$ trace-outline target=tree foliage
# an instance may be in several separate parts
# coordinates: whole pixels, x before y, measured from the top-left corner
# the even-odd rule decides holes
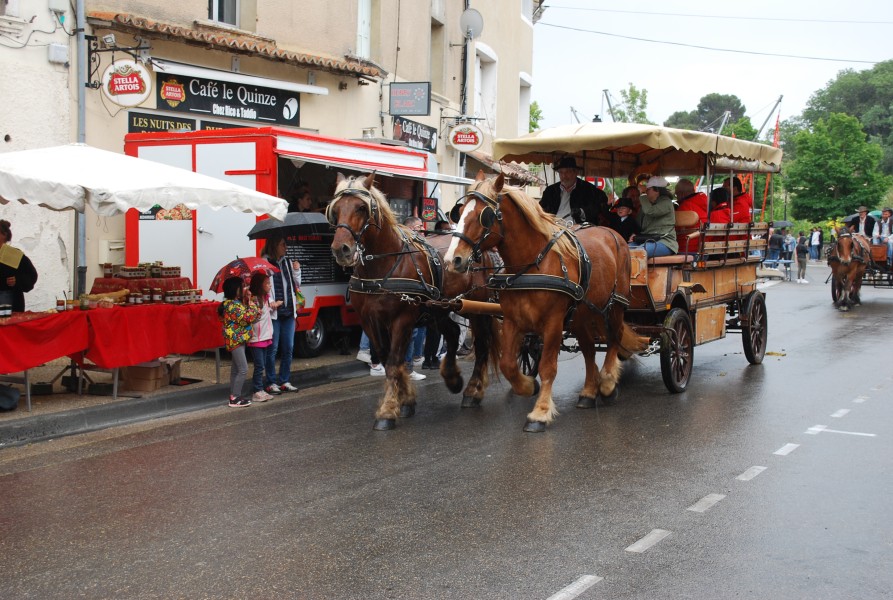
[[[613,116],[615,121],[620,122],[648,124],[655,124],[647,119],[647,97],[648,93],[646,89],[639,89],[633,84],[629,82],[629,89],[620,91],[621,101],[618,106],[613,107]]]
[[[880,167],[888,175],[893,174],[893,60],[878,63],[871,69],[862,71],[844,70],[824,88],[815,92],[810,99],[803,113],[803,120],[808,126],[812,126],[820,119],[827,119],[831,113],[845,113],[858,118],[870,141],[877,143],[883,148],[884,154]]]
[[[696,109],[690,112],[678,111],[674,113],[664,122],[664,126],[685,129],[707,131],[717,131],[719,126],[726,111],[730,111],[730,116],[727,122],[732,124],[740,122],[745,116],[746,109],[737,96],[714,93],[702,97]],[[756,133],[753,129],[753,134],[745,139],[751,140]],[[723,129],[722,133],[728,135],[729,129]],[[738,136],[744,138],[743,134]]]
[[[537,101],[530,102],[529,111],[529,133],[539,129],[539,124],[543,117],[542,111]]]
[[[803,129],[794,136],[797,158],[786,170],[785,187],[791,192],[793,217],[800,219],[806,219],[816,222],[827,218],[849,214],[862,204],[871,207],[877,206],[892,181],[877,169],[883,153],[879,146],[868,141],[857,118],[842,113],[832,113],[825,119],[821,118],[813,125],[812,130]]]

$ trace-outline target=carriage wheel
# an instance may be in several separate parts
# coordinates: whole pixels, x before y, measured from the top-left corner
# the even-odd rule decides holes
[[[767,312],[764,295],[758,291],[754,291],[744,299],[744,312],[748,324],[742,327],[742,337],[745,356],[750,364],[760,364],[765,354],[768,334]]]
[[[686,311],[680,308],[673,308],[667,315],[664,322],[666,332],[662,335],[660,356],[662,377],[667,389],[674,394],[685,390],[691,375],[693,364],[693,331],[690,317]]]
[[[532,334],[525,335],[520,350],[518,360],[518,364],[522,374],[535,378],[537,376],[539,364],[542,354],[542,341],[540,337]]]

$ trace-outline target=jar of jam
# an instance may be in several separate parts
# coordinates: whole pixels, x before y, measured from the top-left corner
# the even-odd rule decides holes
[[[86,295],[87,294],[81,294],[79,297],[79,304],[80,310],[88,310],[89,308],[89,301]]]
[[[65,299],[57,299],[56,302],[56,308],[57,312],[64,312],[67,308],[67,304]]]
[[[142,305],[144,300],[143,294],[140,292],[134,292],[131,297],[134,299],[134,304],[137,305]]]
[[[152,288],[152,303],[161,303],[163,299],[163,293],[161,288]]]

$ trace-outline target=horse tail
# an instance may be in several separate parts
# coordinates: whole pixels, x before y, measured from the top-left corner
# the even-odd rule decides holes
[[[618,354],[621,359],[625,360],[629,358],[633,355],[643,351],[648,347],[650,340],[648,337],[638,335],[630,325],[622,321],[618,337],[620,348]]]

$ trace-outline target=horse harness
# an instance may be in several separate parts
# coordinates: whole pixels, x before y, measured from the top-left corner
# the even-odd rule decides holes
[[[607,315],[615,301],[628,306],[630,300],[616,293],[616,279],[607,304],[601,309],[585,298],[591,280],[592,264],[588,254],[576,235],[568,229],[560,228],[555,232],[533,262],[523,266],[519,273],[494,273],[488,280],[487,287],[496,290],[536,290],[555,291],[568,295],[573,300],[565,317],[565,329],[569,328],[578,305],[583,303],[594,312],[601,314],[607,324]],[[562,275],[558,276],[540,273],[527,273],[531,268],[538,267],[556,243],[565,235],[570,238],[578,253],[578,262],[580,277],[579,283],[570,280],[563,256],[558,254]],[[472,247],[472,259],[476,262],[480,262],[481,252],[480,246],[490,234],[494,224],[498,222],[500,229],[498,235],[504,239],[504,227],[502,221],[502,213],[498,206],[503,195],[498,195],[496,201],[479,192],[473,191],[464,196],[481,200],[486,205],[479,215],[480,223],[484,230],[484,235],[476,242],[458,232],[453,233]],[[451,218],[457,223],[458,217],[457,210],[461,205],[461,200],[451,212]],[[583,224],[583,228],[592,226]]]
[[[361,264],[388,256],[398,256],[383,278],[366,279],[351,275],[348,286],[348,294],[352,292],[366,294],[385,294],[389,293],[401,295],[405,301],[414,301],[419,297],[435,300],[441,299],[443,288],[443,264],[437,252],[422,236],[415,233],[408,234],[400,228],[396,229],[402,241],[402,250],[398,252],[374,255],[366,253],[361,238],[372,224],[381,231],[381,216],[376,197],[364,189],[346,188],[336,194],[326,211],[327,221],[336,228],[346,228],[357,245]],[[336,223],[334,216],[331,212],[331,206],[344,195],[356,195],[368,200],[370,207],[370,217],[358,233],[345,223]],[[406,255],[410,256],[418,279],[392,277]],[[426,281],[415,255],[420,251],[426,256],[431,277],[431,284]]]
[[[865,263],[866,262],[873,262],[869,253],[866,261],[866,253],[865,248],[859,240],[852,233],[844,232],[838,236],[838,242],[844,238],[851,238],[853,243],[852,257],[851,260],[853,261]],[[832,262],[839,262],[844,265],[839,256],[832,253],[838,249],[836,244],[831,254],[828,258],[829,265]]]

